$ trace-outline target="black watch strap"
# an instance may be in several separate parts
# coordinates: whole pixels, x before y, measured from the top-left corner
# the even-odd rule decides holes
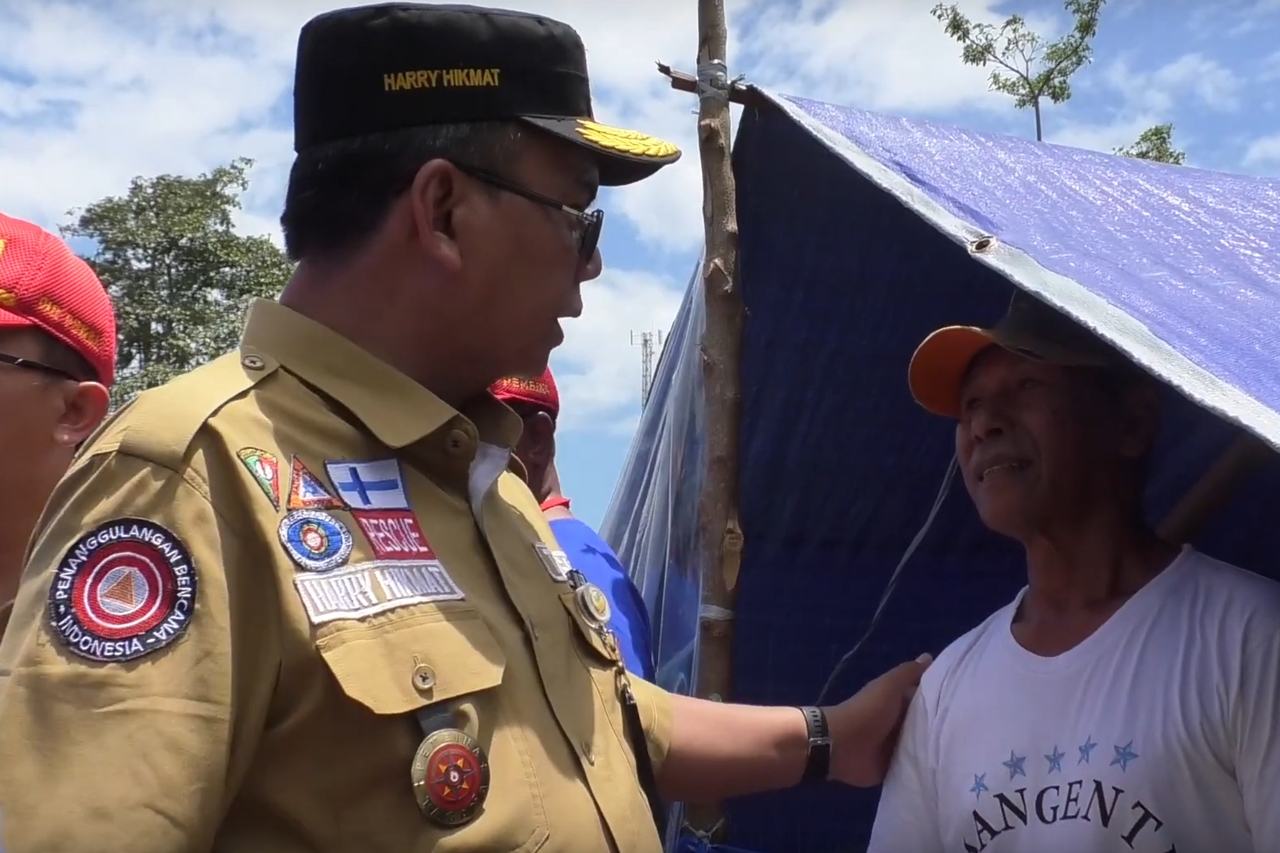
[[[807,759],[801,783],[819,783],[827,781],[830,773],[831,755],[831,743],[826,715],[822,708],[812,707],[801,708],[806,720],[808,739]]]

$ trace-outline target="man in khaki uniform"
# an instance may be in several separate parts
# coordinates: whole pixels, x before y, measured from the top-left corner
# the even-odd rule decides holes
[[[506,468],[520,420],[485,391],[501,375],[538,375],[561,338],[559,319],[581,312],[579,283],[599,275],[597,186],[636,182],[679,156],[666,142],[592,122],[584,49],[570,27],[536,16],[457,7],[389,5],[322,14],[301,32],[295,91],[295,160],[282,221],[287,248],[300,264],[280,303],[255,303],[239,350],[138,398],[100,432],[59,487],[32,551],[0,655],[0,824],[5,850],[160,853],[226,851],[405,853],[409,851],[659,851],[655,799],[714,799],[825,777],[860,785],[878,784],[922,662],[901,666],[831,709],[751,708],[670,696],[623,671],[615,640],[600,620],[599,591],[572,576],[528,488]]]

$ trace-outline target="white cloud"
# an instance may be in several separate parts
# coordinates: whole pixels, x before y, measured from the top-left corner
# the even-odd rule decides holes
[[[1203,8],[1196,11],[1196,18],[1211,17],[1225,12],[1227,22],[1233,22],[1228,32],[1236,36],[1250,34],[1260,29],[1273,25],[1271,19],[1276,13],[1280,13],[1280,0],[1245,0],[1243,7],[1219,9],[1207,5]]]
[[[1110,118],[1100,121],[1096,119],[1085,121],[1070,118],[1074,111],[1067,110],[1065,122],[1052,121],[1045,139],[1054,143],[1108,152],[1132,144],[1143,131],[1155,125],[1175,122],[1174,146],[1185,149],[1194,145],[1194,141],[1176,120],[1177,110],[1192,98],[1214,111],[1232,111],[1240,108],[1243,83],[1240,77],[1217,61],[1198,53],[1188,53],[1152,70],[1136,69],[1128,57],[1122,57],[1101,69],[1101,81],[1105,87],[1121,96],[1120,103],[1109,112]],[[1109,115],[1107,110],[1089,109],[1091,115]]]
[[[1008,109],[1007,98],[988,91],[988,70],[961,65],[959,46],[946,35],[941,24],[929,14],[933,0],[800,0],[799,5],[776,3],[765,5],[749,30],[735,32],[737,51],[747,57],[751,80],[795,94],[874,110],[914,114],[946,112],[964,108]],[[998,23],[1005,16],[994,12],[998,0],[975,0],[964,3],[964,11],[976,22]],[[1050,21],[1028,20],[1031,26],[1053,27]]]
[[[1280,165],[1280,132],[1269,136],[1257,139],[1250,143],[1243,158],[1244,165],[1248,167],[1275,166]]]
[[[1046,140],[1052,143],[1110,153],[1116,149],[1132,144],[1143,131],[1161,122],[1151,114],[1130,114],[1109,122],[1066,122],[1046,135]],[[1182,140],[1175,138],[1175,144],[1180,144]]]
[[[1243,83],[1235,73],[1218,62],[1199,53],[1188,53],[1152,71],[1141,71],[1133,68],[1129,60],[1123,58],[1109,65],[1105,73],[1106,80],[1125,97],[1130,109],[1140,109],[1159,114],[1168,114],[1182,101],[1192,95],[1209,108],[1226,111],[1237,109],[1241,105],[1240,94]]]
[[[1260,66],[1259,80],[1263,81],[1272,81],[1280,79],[1280,51],[1275,51],[1262,59]],[[1280,0],[1275,1],[1280,5]]]
[[[640,399],[641,365],[638,348],[632,343],[631,332],[667,331],[675,317],[682,295],[675,282],[644,272],[607,269],[599,280],[583,284],[584,318],[565,322],[566,341],[554,354],[556,379],[562,396],[563,424],[566,429],[611,427],[629,431],[634,425]]]

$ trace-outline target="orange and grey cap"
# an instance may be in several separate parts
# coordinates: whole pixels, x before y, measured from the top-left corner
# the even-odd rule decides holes
[[[959,416],[961,386],[973,360],[990,346],[998,346],[1031,360],[1067,367],[1107,367],[1122,364],[1123,360],[1117,352],[1095,335],[1039,300],[1018,290],[1012,298],[1008,311],[994,327],[948,326],[931,333],[915,350],[908,372],[909,387],[915,400],[930,413],[954,418]]]

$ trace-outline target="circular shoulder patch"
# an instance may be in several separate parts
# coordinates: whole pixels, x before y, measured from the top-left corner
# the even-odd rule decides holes
[[[309,571],[322,572],[328,571],[344,564],[348,559],[353,547],[353,537],[344,525],[327,513],[316,510],[300,510],[289,513],[281,521],[279,527],[280,540],[291,558],[302,568]]]
[[[185,632],[193,616],[197,592],[197,575],[187,550],[177,536],[158,523],[143,519],[121,518],[97,526],[74,543],[58,565],[48,598],[49,620],[54,633],[74,654],[97,661],[128,661],[158,650],[175,641]]]

